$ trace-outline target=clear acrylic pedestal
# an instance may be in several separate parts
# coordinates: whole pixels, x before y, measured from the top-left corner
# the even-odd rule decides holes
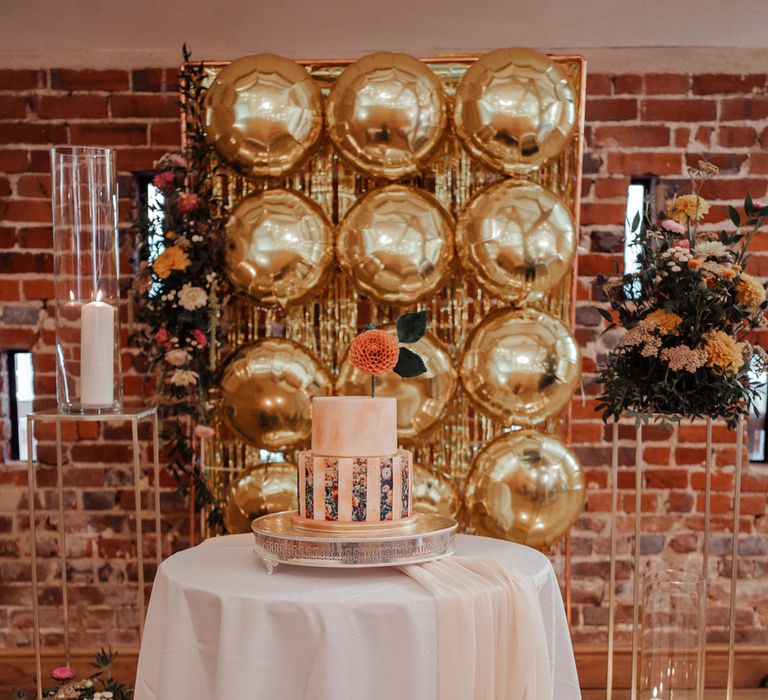
[[[70,631],[68,606],[66,536],[64,505],[62,433],[62,424],[69,422],[91,422],[114,423],[130,422],[132,431],[132,452],[133,456],[138,584],[139,637],[143,636],[145,605],[141,489],[141,452],[138,433],[139,423],[144,420],[152,420],[152,456],[154,472],[154,505],[156,548],[156,560],[158,567],[162,559],[162,543],[160,517],[159,460],[159,426],[156,406],[126,409],[118,413],[78,414],[59,413],[56,409],[34,413],[27,415],[29,513],[30,517],[31,566],[36,684],[37,699],[42,700],[42,668],[37,570],[36,510],[35,502],[36,490],[36,472],[32,454],[32,443],[35,423],[51,423],[55,425],[57,466],[57,486],[59,517],[58,521],[62,598],[65,665],[70,665]]]

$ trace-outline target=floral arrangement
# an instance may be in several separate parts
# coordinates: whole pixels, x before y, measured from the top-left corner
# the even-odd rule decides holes
[[[410,349],[401,347],[400,343],[411,344],[419,340],[426,333],[427,319],[426,311],[402,314],[396,322],[396,336],[371,326],[355,338],[349,347],[349,358],[352,365],[362,373],[371,375],[371,397],[375,396],[375,378],[391,371],[405,378],[417,376],[426,372],[426,367],[421,357]]]
[[[95,656],[95,662],[90,665],[98,671],[79,681],[75,680],[75,673],[69,666],[56,667],[50,675],[57,685],[43,690],[43,697],[55,700],[131,700],[133,696],[133,688],[118,682],[112,677],[112,666],[118,654],[110,648],[106,651],[102,648]],[[27,698],[27,693],[22,690],[15,690],[11,693],[16,699],[23,700]]]
[[[723,419],[733,428],[740,416],[747,414],[757,395],[757,387],[750,379],[750,367],[760,372],[768,366],[766,351],[748,341],[750,331],[766,325],[766,291],[760,282],[746,272],[750,245],[768,212],[768,207],[752,201],[748,194],[744,201],[744,233],[740,213],[732,206],[728,213],[736,229],[733,233],[702,231],[699,226],[710,210],[710,204],[699,195],[704,182],[718,173],[716,166],[700,161],[698,167],[689,169],[691,192],[674,197],[655,225],[647,217],[637,216],[632,224],[640,271],[612,277],[598,276],[596,282],[608,300],[611,310],[597,309],[610,324],[607,330],[619,327],[626,331],[616,348],[610,352],[598,376],[602,388],[597,409],[606,421],[627,414],[645,422],[660,415],[664,421],[706,417]]]
[[[226,281],[218,276],[223,262],[222,208],[214,193],[212,172],[206,167],[209,146],[205,143],[202,104],[205,92],[203,67],[189,65],[189,53],[184,49],[185,64],[181,74],[188,139],[183,153],[165,155],[154,165],[159,170],[152,182],[163,195],[161,206],[150,210],[136,222],[138,269],[132,292],[132,303],[139,328],[130,338],[148,360],[149,368],[157,383],[155,388],[163,427],[163,440],[173,473],[183,494],[194,493],[196,509],[209,507],[209,524],[215,528],[221,521],[221,512],[201,471],[193,441],[196,435],[209,434],[210,414],[213,408],[208,395],[215,382],[215,349],[222,338],[220,310],[228,292]]]

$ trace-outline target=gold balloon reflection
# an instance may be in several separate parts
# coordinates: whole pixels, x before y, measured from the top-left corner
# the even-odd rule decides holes
[[[259,463],[244,471],[230,484],[224,507],[224,522],[230,534],[250,532],[250,525],[252,520],[263,515],[296,509],[297,505],[297,469],[295,465],[285,462]]]
[[[340,265],[362,293],[381,303],[398,304],[410,304],[431,296],[443,286],[449,277],[453,255],[453,219],[434,196],[426,192],[400,185],[389,185],[370,192],[358,200],[348,213],[340,226],[336,249]]]
[[[555,540],[564,534],[582,511],[584,500],[585,477],[575,455],[556,437],[531,430],[505,433],[486,446],[475,456],[468,479],[466,497],[471,533],[510,540],[547,550]]]
[[[573,220],[569,211],[562,201],[537,184],[506,179],[481,192],[463,210],[456,227],[456,241],[459,256],[463,265],[490,294],[509,302],[520,302],[532,299],[556,286],[572,267],[576,249],[576,234]]]
[[[222,368],[220,382],[222,415],[228,426],[239,436],[255,446],[270,450],[282,450],[306,444],[311,434],[311,401],[314,396],[331,395],[333,386],[331,376],[316,357],[300,345],[286,339],[271,338],[249,343],[238,348],[225,362]]]
[[[376,378],[376,395],[389,396],[397,399],[398,440],[407,445],[427,436],[439,423],[452,399],[458,383],[457,373],[446,347],[429,331],[418,342],[408,345],[409,349],[421,356],[427,366],[427,373],[404,380],[393,371]],[[370,375],[364,374],[353,366],[347,354],[341,364],[336,385],[337,393],[341,395],[370,395]],[[381,328],[396,336],[395,324],[389,324]]]
[[[504,49],[482,55],[465,73],[456,91],[453,120],[456,132],[469,152],[494,169],[510,174],[531,171],[562,151],[576,122],[576,97],[563,69],[545,55],[529,49]]]
[[[416,512],[435,514],[458,520],[461,508],[461,501],[459,489],[448,475],[436,469],[431,469],[419,464],[414,464],[413,481],[413,507]]]
[[[277,177],[290,171],[309,155],[322,133],[322,100],[319,88],[304,68],[290,60],[271,54],[261,54],[237,59],[217,73],[205,98],[205,115],[206,137],[223,159],[248,175]]]
[[[464,388],[480,409],[490,417],[506,424],[529,425],[537,424],[565,408],[579,381],[581,360],[579,348],[567,327],[561,322],[545,313],[532,309],[499,309],[489,314],[470,334],[460,368],[460,377]]]
[[[330,138],[345,158],[358,168],[376,177],[396,179],[416,173],[422,164],[435,150],[445,130],[447,119],[445,96],[439,80],[425,64],[410,56],[404,54],[381,52],[366,56],[347,67],[336,82],[328,97],[327,108],[327,127]]]
[[[319,206],[301,194],[283,189],[274,189],[244,198],[233,208],[226,226],[227,247],[226,262],[228,276],[235,287],[249,295],[259,303],[267,305],[278,303],[283,306],[302,301],[313,294],[322,284],[333,260],[333,229]]]

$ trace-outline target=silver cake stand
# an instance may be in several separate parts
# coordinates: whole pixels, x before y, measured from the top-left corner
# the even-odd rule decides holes
[[[296,511],[287,511],[257,518],[251,523],[256,543],[255,549],[270,575],[279,563],[328,568],[367,568],[422,563],[454,554],[457,524],[454,520],[433,514],[420,514],[405,528],[386,531],[374,528],[368,533],[363,527],[347,532],[337,530],[332,532],[298,527],[296,521]]]

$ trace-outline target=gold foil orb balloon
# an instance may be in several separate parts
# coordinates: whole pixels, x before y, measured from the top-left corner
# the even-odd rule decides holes
[[[465,73],[456,91],[453,119],[456,132],[469,152],[490,167],[508,174],[531,171],[562,151],[576,122],[576,95],[563,69],[544,54],[528,49],[505,49],[489,53],[479,58]]]
[[[376,378],[376,395],[389,396],[397,399],[398,440],[407,444],[416,442],[425,437],[439,424],[455,392],[458,382],[457,372],[445,347],[432,333],[428,332],[423,337],[407,347],[423,359],[427,369],[426,373],[405,380],[393,372],[389,372]],[[341,395],[370,395],[371,376],[362,373],[353,366],[347,354],[341,364],[336,385],[337,393]],[[388,324],[381,329],[396,336],[395,324]]]
[[[286,462],[269,462],[258,464],[244,471],[231,483],[227,493],[224,509],[224,522],[230,534],[251,532],[250,525],[252,520],[263,515],[295,509],[297,505],[297,466]]]
[[[583,472],[574,454],[556,437],[531,430],[524,430],[504,434],[479,451],[473,461],[467,482],[466,501],[471,530],[474,534],[487,535],[514,541],[541,549],[548,549],[555,540],[562,536],[582,511],[585,493],[585,480]]]
[[[405,54],[381,52],[366,56],[347,67],[336,82],[328,97],[327,106],[327,129],[332,141],[346,159],[365,173],[394,180],[416,173],[424,162],[433,154],[445,130],[447,121],[446,100],[439,80],[423,62]]]
[[[478,194],[462,212],[455,230],[458,254],[463,265],[489,293],[508,302],[520,302],[539,296],[556,286],[571,269],[576,249],[576,234],[573,220],[567,207],[554,195],[537,184],[505,179]]]
[[[436,469],[430,469],[420,464],[414,464],[413,483],[413,507],[416,512],[435,514],[454,519],[458,519],[461,508],[461,500],[458,488],[448,475]]]
[[[247,175],[262,177],[278,177],[292,170],[308,156],[322,134],[322,100],[319,88],[304,68],[289,60],[270,54],[260,54],[235,60],[216,75],[205,98],[205,118],[206,138],[224,160]]]
[[[270,305],[277,303],[283,306],[305,300],[321,286],[333,261],[333,229],[320,207],[302,194],[282,189],[274,189],[244,198],[232,210],[226,226],[227,247],[226,264],[228,275],[234,286],[261,304]]]
[[[569,330],[562,322],[543,312],[532,309],[499,309],[489,314],[471,333],[460,366],[460,377],[464,388],[480,409],[491,418],[508,425],[534,425],[559,412],[566,406],[579,382],[581,361],[579,348]]]
[[[358,290],[379,303],[394,304],[411,304],[433,295],[442,287],[449,277],[453,255],[453,219],[433,195],[405,186],[392,184],[369,192],[358,201],[347,214],[340,226],[336,249],[340,265],[351,277]]]
[[[221,370],[220,389],[222,414],[226,423],[238,436],[258,447],[270,450],[283,450],[307,444],[311,431],[311,401],[313,397],[331,395],[333,384],[330,374],[308,350],[287,339],[269,338],[240,346],[226,361]]]

